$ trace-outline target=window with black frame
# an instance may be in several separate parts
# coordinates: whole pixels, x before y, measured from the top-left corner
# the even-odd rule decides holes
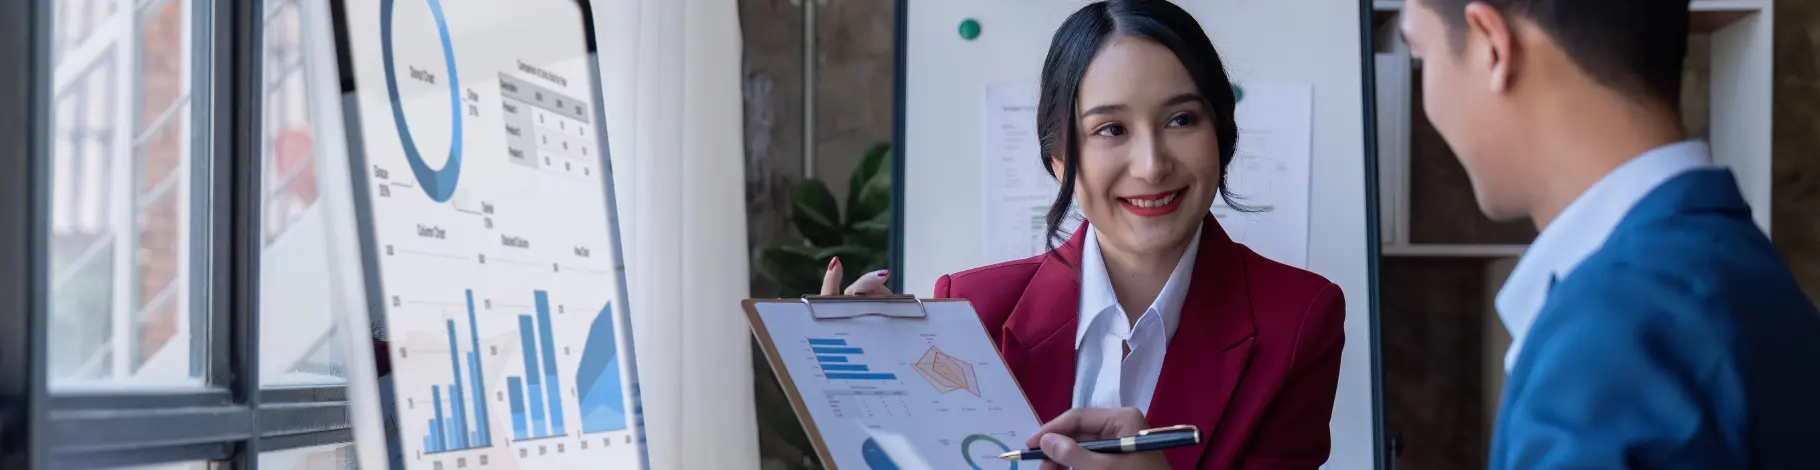
[[[331,279],[316,178],[317,161],[341,155],[315,145],[314,138],[339,120],[319,119],[337,98],[338,83],[312,83],[317,67],[336,67],[327,32],[327,6],[298,0],[23,0],[0,6],[0,45],[6,45],[0,87],[17,104],[1,120],[30,122],[1,131],[5,154],[26,156],[6,162],[1,257],[26,261],[4,271],[6,302],[0,313],[0,467],[11,469],[114,468],[255,468],[302,470],[355,469],[347,402],[346,348],[329,295]]]

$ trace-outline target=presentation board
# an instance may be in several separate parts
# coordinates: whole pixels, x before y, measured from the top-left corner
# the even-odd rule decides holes
[[[1261,196],[1247,205],[1280,206],[1261,215],[1232,214],[1217,205],[1211,209],[1233,237],[1272,259],[1316,272],[1341,286],[1346,299],[1346,342],[1331,428],[1333,440],[1328,469],[1365,469],[1377,466],[1374,384],[1371,272],[1373,234],[1368,228],[1368,195],[1363,26],[1369,12],[1358,0],[1176,0],[1197,18],[1220,52],[1240,95],[1240,151],[1229,173],[1248,182],[1235,185],[1235,194]],[[894,225],[894,273],[900,292],[928,296],[941,275],[1035,254],[1041,243],[1032,233],[1054,190],[1035,153],[1033,95],[1051,37],[1059,23],[1088,0],[898,0],[899,43],[896,147],[901,155],[894,172],[898,221]]]
[[[393,469],[477,469],[645,468],[634,351],[605,134],[592,8],[577,0],[380,0],[338,2],[334,5],[350,156],[370,315],[386,343],[391,372],[378,386]]]

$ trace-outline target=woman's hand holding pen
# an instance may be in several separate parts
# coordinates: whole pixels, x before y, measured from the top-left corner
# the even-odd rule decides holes
[[[1171,467],[1160,451],[1123,454],[1094,453],[1081,447],[1077,441],[1114,439],[1136,435],[1148,427],[1145,417],[1138,409],[1128,407],[1116,409],[1094,408],[1079,408],[1070,410],[1043,425],[1026,443],[1031,448],[1040,448],[1046,457],[1041,470],[1102,470],[1109,469],[1132,470],[1167,470]]]
[[[892,295],[890,289],[884,286],[889,274],[888,270],[875,271],[862,276],[842,292],[840,285],[843,274],[843,268],[838,257],[834,257],[825,273],[820,294],[826,296],[840,295],[855,296],[871,296]]]

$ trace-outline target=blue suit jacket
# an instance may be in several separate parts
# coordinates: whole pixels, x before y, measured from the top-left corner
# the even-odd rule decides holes
[[[1507,381],[1492,447],[1490,468],[1519,470],[1565,468],[1723,469],[1820,468],[1820,317],[1768,240],[1755,225],[1729,170],[1696,170],[1664,182],[1632,208],[1601,247],[1552,288]]]

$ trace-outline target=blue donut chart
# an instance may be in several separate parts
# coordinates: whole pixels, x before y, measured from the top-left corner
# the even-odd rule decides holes
[[[448,157],[442,169],[432,169],[423,159],[410,132],[398,89],[393,46],[393,12],[395,0],[381,0],[380,29],[385,80],[393,118],[402,148],[415,178],[428,197],[438,203],[446,202],[452,197],[459,179],[462,153],[462,118],[459,85],[450,34],[439,0],[427,0],[436,23],[447,65],[446,80],[449,86],[450,99],[451,137]]]
[[[964,457],[971,470],[983,470],[979,464],[974,461],[974,455],[970,449],[973,444],[977,442],[984,442],[996,445],[1000,449],[1004,452],[1012,452],[1011,448],[1001,441],[991,436],[983,434],[974,434],[964,438],[960,446]],[[1018,467],[1018,461],[1006,461],[1009,465],[1009,470],[1016,470]]]

